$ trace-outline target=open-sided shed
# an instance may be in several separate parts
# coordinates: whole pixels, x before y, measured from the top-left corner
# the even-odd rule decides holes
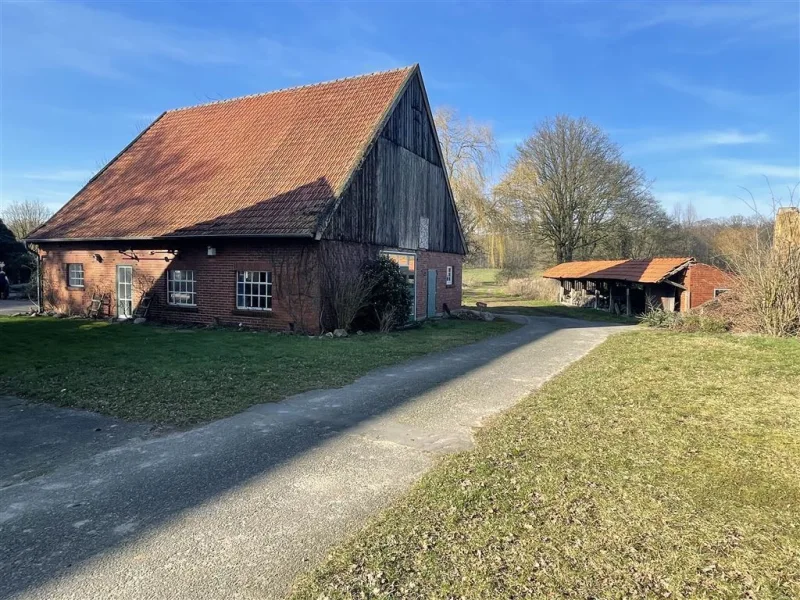
[[[652,259],[577,261],[564,263],[554,266],[543,273],[543,277],[557,279],[560,283],[560,300],[567,304],[591,307],[621,314],[640,314],[651,308],[661,308],[667,311],[684,311],[697,306],[728,290],[732,283],[731,275],[713,266],[697,262],[691,257],[661,257]]]

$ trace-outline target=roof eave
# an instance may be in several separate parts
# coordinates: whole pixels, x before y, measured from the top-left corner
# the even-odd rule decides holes
[[[664,281],[675,274],[697,262],[694,257],[689,257],[686,261],[669,272],[665,276],[660,279],[655,283],[659,283]]]
[[[250,233],[240,234],[205,234],[183,235],[147,236],[125,237],[98,237],[76,238],[49,238],[25,239],[24,243],[33,243],[37,244],[48,243],[104,242],[164,241],[210,239],[225,239],[232,238],[241,239],[245,238],[284,239],[288,238],[305,239],[313,238],[315,234],[307,232],[308,233],[283,233],[261,234]]]

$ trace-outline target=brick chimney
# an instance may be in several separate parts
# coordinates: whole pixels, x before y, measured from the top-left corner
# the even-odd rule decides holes
[[[783,247],[800,247],[800,210],[796,207],[784,207],[778,209],[775,221],[774,236],[774,245],[776,248]]]

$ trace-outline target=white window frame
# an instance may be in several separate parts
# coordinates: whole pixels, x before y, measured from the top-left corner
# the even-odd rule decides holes
[[[271,271],[264,271],[244,270],[236,272],[236,306],[237,310],[258,311],[272,311],[272,289],[273,283]],[[253,300],[264,298],[264,307],[257,305],[253,307]],[[258,275],[258,281],[253,281],[254,275]],[[254,286],[259,286],[255,294],[253,291]],[[251,286],[248,294],[247,292],[247,286]],[[264,281],[260,281],[263,275]],[[261,304],[260,300],[255,304]]]
[[[197,300],[195,271],[192,269],[168,269],[166,281],[167,291],[167,302],[169,306],[197,307],[196,301]],[[175,296],[181,296],[181,301],[176,301]],[[174,278],[176,273],[181,274],[179,279]],[[183,301],[184,295],[188,295],[188,301]],[[185,277],[188,273],[189,278]]]
[[[713,293],[713,298],[716,298],[723,293],[731,291],[730,290],[730,288],[714,288]]]
[[[83,263],[67,263],[67,287],[72,288],[81,289],[85,287],[85,272],[83,267]],[[73,274],[73,267],[79,268],[79,273]]]
[[[446,285],[451,286],[453,285],[454,275],[454,273],[453,266],[446,266]]]

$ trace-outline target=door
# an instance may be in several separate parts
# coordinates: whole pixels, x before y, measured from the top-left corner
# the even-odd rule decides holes
[[[398,265],[402,274],[405,276],[409,286],[409,292],[411,299],[410,312],[407,320],[412,321],[416,320],[417,295],[416,294],[416,255],[413,253],[408,253],[385,251],[381,251],[381,255],[387,257]]]
[[[128,318],[132,316],[132,302],[133,298],[132,281],[132,266],[118,265],[117,268],[117,318]]]
[[[437,271],[434,269],[429,269],[427,273],[428,274],[427,281],[427,317],[432,317],[436,316],[436,302],[437,280]]]

